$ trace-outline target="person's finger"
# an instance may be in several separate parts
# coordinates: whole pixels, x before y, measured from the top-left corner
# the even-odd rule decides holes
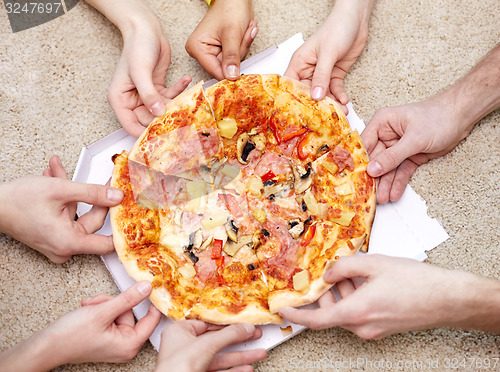
[[[139,320],[136,324],[135,329],[137,337],[141,344],[147,340],[151,335],[160,322],[162,313],[153,305],[151,304],[146,315]]]
[[[155,116],[143,105],[141,105],[133,110],[133,111],[137,118],[140,124],[146,127],[155,119]],[[163,96],[162,98],[162,103],[163,101]]]
[[[393,170],[385,174],[380,177],[376,191],[376,196],[378,204],[387,204],[390,200],[390,196],[391,190],[396,173],[396,170]]]
[[[71,236],[71,242],[69,243],[73,254],[90,254],[105,255],[113,253],[115,249],[112,236],[106,236],[98,234],[89,233],[79,234],[76,233]]]
[[[59,199],[65,202],[82,202],[93,205],[108,207],[116,205],[122,201],[123,197],[123,192],[119,189],[112,187],[102,185],[81,183],[70,181],[65,181],[57,191],[57,195]]]
[[[108,301],[113,298],[112,296],[105,294],[100,294],[95,296],[81,300],[81,305],[82,307],[86,306],[97,305],[104,302]]]
[[[338,283],[344,280],[357,277],[362,278],[367,278],[377,271],[379,267],[377,263],[375,255],[362,256],[341,257],[333,266],[333,267],[324,274],[323,279],[329,283]]]
[[[215,332],[200,336],[199,340],[206,350],[212,351],[214,355],[224,348],[230,345],[246,341],[253,337],[253,336],[256,331],[256,327],[249,324],[233,324]]]
[[[223,29],[221,37],[222,47],[222,70],[225,78],[230,80],[234,80],[239,77],[240,73],[240,47],[243,36],[241,30],[237,27],[227,28]]]
[[[265,349],[253,349],[255,350],[250,350],[233,352],[229,352],[218,354],[213,360],[207,370],[225,370],[232,367],[248,365],[264,359],[267,357],[267,353]]]
[[[346,93],[344,85],[344,81],[345,75],[341,77],[335,77],[331,79],[329,86],[331,92],[335,100],[340,104],[346,107],[347,103],[349,102],[349,98],[347,93]]]
[[[284,318],[294,323],[304,325],[309,328],[317,330],[331,327],[339,325],[342,318],[343,320],[343,315],[338,311],[341,301],[340,303],[330,306],[312,310],[306,309],[297,309],[290,307],[286,307],[279,310],[279,314]]]
[[[344,298],[355,292],[355,288],[352,282],[348,279],[346,279],[336,284],[340,294],[342,298]]]
[[[191,82],[192,78],[186,75],[182,77],[177,81],[170,87],[163,88],[159,91],[160,93],[164,98],[165,103],[165,99],[170,100],[174,98],[185,90]]]
[[[249,25],[242,38],[242,39],[239,52],[240,52],[240,59],[243,59],[246,55],[250,47],[258,32],[257,23],[257,22],[253,20],[251,21],[250,21]]]
[[[49,166],[53,177],[55,177],[63,179],[69,179],[60,159],[58,155],[53,155],[49,160]]]
[[[406,159],[397,169],[390,191],[389,198],[392,201],[398,201],[402,196],[411,177],[419,165],[408,159]]]
[[[325,53],[318,56],[318,60],[316,66],[312,79],[311,86],[311,99],[318,101],[324,98],[327,93],[329,87],[332,74],[332,70],[334,65],[336,61],[336,57],[330,53]]]
[[[79,217],[77,221],[83,226],[88,233],[94,233],[100,229],[103,225],[109,209],[106,207],[97,206],[93,206],[90,211]]]
[[[142,281],[135,284],[131,287],[126,290],[106,303],[102,304],[107,321],[112,321],[122,314],[131,309],[148,297],[152,290],[152,286],[150,282],[146,281]]]
[[[329,290],[323,294],[318,300],[318,303],[320,307],[326,307],[331,305],[331,304],[336,302],[333,292],[330,290]]]

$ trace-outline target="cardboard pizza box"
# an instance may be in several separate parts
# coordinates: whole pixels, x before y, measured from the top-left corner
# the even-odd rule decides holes
[[[371,235],[369,254],[377,253],[393,256],[410,258],[422,261],[427,257],[425,252],[432,249],[446,240],[448,236],[437,220],[428,217],[425,201],[408,186],[399,202],[378,205]],[[113,168],[112,156],[131,149],[136,139],[120,129],[83,149],[75,170],[73,180],[78,182],[87,183],[105,184],[111,176]],[[242,63],[241,70],[243,74],[258,73],[262,74],[269,73],[284,74],[293,53],[304,41],[301,33],[295,35],[277,47],[272,47]],[[258,340],[246,342],[226,349],[237,350],[261,348],[268,350],[278,345],[306,329],[306,327],[285,321],[282,325],[269,325],[261,326],[264,335]],[[135,283],[127,274],[117,255],[115,253],[101,257],[120,290],[124,291]],[[160,345],[161,331],[173,321],[163,316],[161,322],[149,339],[157,351]],[[352,128],[361,133],[365,126],[363,122],[356,114],[352,105],[348,103],[349,113],[347,117]],[[147,299],[133,309],[137,318],[142,318],[147,312],[150,302]],[[97,233],[111,236],[111,228],[108,214],[104,225]],[[89,210],[90,206],[84,203],[79,203],[77,212],[80,216]],[[205,88],[217,81],[213,80],[204,84]],[[308,306],[314,308],[314,304]]]

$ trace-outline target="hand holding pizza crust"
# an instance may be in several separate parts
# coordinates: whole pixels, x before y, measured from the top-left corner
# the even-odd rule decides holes
[[[338,303],[331,292],[325,293],[319,301],[319,308],[315,310],[306,310],[286,308],[279,311],[282,316],[293,322],[305,325],[313,329],[322,329],[337,326],[347,329],[364,339],[379,339],[395,333],[447,326],[461,328],[500,332],[500,282],[495,280],[456,270],[447,270],[413,260],[376,255],[361,256],[343,257],[324,276],[325,281],[336,284],[342,297]],[[365,282],[358,282],[361,277]]]
[[[169,326],[163,331],[160,349],[157,361],[156,372],[175,371],[203,372],[209,370],[224,370],[232,368],[242,369],[246,367],[252,371],[251,364],[264,359],[267,354],[265,350],[259,349],[218,354],[222,349],[230,345],[260,338],[262,334],[261,330],[253,325],[245,324],[237,324],[224,327],[212,325],[196,320],[185,320],[176,322]]]
[[[258,31],[257,24],[253,19],[252,5],[250,0],[217,0],[193,32],[187,41],[185,47],[187,52],[200,63],[203,68],[214,77],[219,80],[227,79],[234,80],[240,75],[240,60],[245,57]]]
[[[44,171],[44,176],[26,176],[11,182],[0,185],[0,196],[2,209],[0,213],[0,231],[5,233],[26,244],[48,257],[52,261],[56,263],[62,263],[68,260],[72,255],[81,253],[104,254],[111,253],[114,249],[112,237],[92,234],[103,225],[109,207],[118,204],[123,198],[122,191],[108,186],[100,185],[82,184],[70,181],[58,157],[54,155],[49,162],[50,168]],[[79,201],[95,205],[90,211],[75,221],[76,208]]]
[[[349,99],[344,87],[343,81],[347,73],[363,50],[368,36],[368,24],[375,0],[367,0],[346,1],[341,0],[335,2],[334,8],[324,23],[294,54],[286,71],[285,75],[311,86],[311,97],[319,101],[327,95],[339,102],[346,113]]]
[[[67,314],[37,333],[27,340],[11,349],[5,351],[0,354],[0,370],[13,371],[46,371],[64,364],[90,362],[107,362],[118,363],[130,360],[135,356],[143,344],[152,333],[160,321],[161,313],[152,306],[144,317],[136,323],[132,311],[132,307],[137,305],[148,296],[151,290],[151,284],[147,282],[140,282],[114,298],[107,295],[100,295],[82,301],[82,307]]]
[[[421,164],[450,152],[457,144],[467,136],[479,120],[500,106],[500,74],[497,69],[500,64],[500,45],[498,45],[488,54],[463,78],[446,90],[424,101],[393,107],[383,108],[376,112],[361,136],[370,155],[370,162],[366,170],[373,177],[378,177],[377,202],[384,203],[400,199],[411,176]]]

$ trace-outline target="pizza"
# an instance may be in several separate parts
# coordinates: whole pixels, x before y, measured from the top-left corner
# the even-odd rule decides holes
[[[278,310],[285,306],[298,306],[314,302],[332,286],[321,277],[342,256],[353,255],[360,249],[367,251],[375,209],[374,181],[366,172],[368,157],[359,135],[352,130],[339,105],[329,98],[316,102],[310,98],[309,87],[281,75],[242,75],[237,81],[223,80],[204,90],[200,82],[167,104],[166,113],[152,122],[130,151],[115,155],[112,186],[122,189],[125,195],[121,204],[110,209],[115,248],[120,260],[133,280],[149,280],[154,287],[149,298],[157,308],[172,319],[197,319],[218,324],[246,322],[255,324],[282,323]]]

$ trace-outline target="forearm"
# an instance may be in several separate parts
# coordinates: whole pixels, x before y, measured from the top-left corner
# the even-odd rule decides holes
[[[124,38],[125,38],[130,30],[144,22],[156,23],[160,28],[161,26],[157,18],[144,1],[138,0],[85,0],[91,5],[104,15],[108,20],[118,27]]]
[[[45,341],[42,333],[36,333],[36,334],[19,344],[8,350],[3,351],[0,355],[0,372],[15,371],[38,372],[47,371],[65,363],[57,359],[57,350],[51,348],[51,344]]]
[[[491,51],[466,75],[452,86],[433,98],[448,106],[452,109],[452,114],[457,124],[463,132],[463,138],[470,132],[475,124],[485,116],[500,107],[500,44],[499,44]]]
[[[371,13],[375,4],[376,0],[336,0],[333,8],[329,16],[329,19],[333,18],[333,15],[337,13],[338,14],[343,17],[347,15],[352,14],[360,18],[360,23],[368,23],[371,15]]]
[[[500,281],[464,272],[453,272],[456,290],[443,297],[452,297],[447,299],[449,308],[449,314],[442,314],[443,320],[443,326],[466,329],[475,329],[500,334]]]

